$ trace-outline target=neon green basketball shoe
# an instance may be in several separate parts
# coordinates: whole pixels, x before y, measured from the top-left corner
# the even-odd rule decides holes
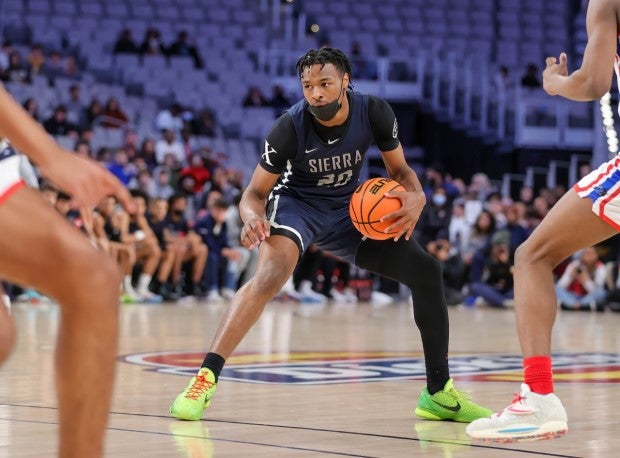
[[[195,377],[193,377],[188,385],[183,392],[176,397],[170,408],[171,415],[182,420],[201,420],[203,412],[209,405],[217,385],[213,372],[207,368],[201,368]]]
[[[418,399],[418,405],[414,412],[418,417],[429,420],[447,420],[468,423],[480,418],[491,417],[492,411],[476,404],[472,401],[470,395],[462,391],[455,389],[453,379],[450,378],[446,383],[443,390],[441,390],[432,395],[424,388]]]

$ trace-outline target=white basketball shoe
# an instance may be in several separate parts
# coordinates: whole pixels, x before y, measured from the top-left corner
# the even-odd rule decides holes
[[[527,384],[523,383],[521,387],[521,392],[515,395],[513,403],[500,412],[489,417],[475,420],[466,427],[466,432],[469,437],[476,440],[509,443],[523,441],[531,441],[556,438],[565,434],[567,430],[567,414],[559,398],[552,393],[544,395],[532,392]]]

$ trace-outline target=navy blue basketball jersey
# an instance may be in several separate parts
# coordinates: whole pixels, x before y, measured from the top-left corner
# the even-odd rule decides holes
[[[347,205],[354,190],[359,183],[359,176],[366,152],[374,138],[370,124],[368,112],[368,95],[349,90],[349,116],[345,124],[343,134],[338,138],[322,140],[314,129],[312,115],[307,111],[308,103],[304,98],[287,111],[293,123],[297,139],[297,150],[295,155],[288,157],[284,171],[278,171],[270,159],[270,154],[277,154],[266,141],[261,163],[265,170],[282,173],[271,195],[291,195],[308,201],[319,200],[329,201],[329,208],[336,208]]]

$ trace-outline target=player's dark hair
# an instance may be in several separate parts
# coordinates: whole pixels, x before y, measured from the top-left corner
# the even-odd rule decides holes
[[[330,63],[334,65],[341,73],[347,73],[349,76],[349,81],[351,81],[352,65],[349,59],[340,49],[329,47],[322,47],[319,49],[312,49],[307,52],[297,61],[296,66],[300,78],[305,68],[308,68],[314,65],[321,65],[321,68]]]

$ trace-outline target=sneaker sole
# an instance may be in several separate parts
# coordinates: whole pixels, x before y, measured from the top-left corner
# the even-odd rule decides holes
[[[521,428],[525,431],[518,433],[512,432],[502,433],[501,429],[493,430],[484,430],[466,433],[471,439],[484,442],[491,442],[507,444],[509,443],[533,441],[546,440],[562,437],[568,431],[567,423],[562,421],[548,422],[537,428],[527,424],[510,426],[512,430]]]
[[[205,404],[202,410],[199,414],[190,416],[191,415],[183,415],[179,412],[175,411],[174,407],[172,406],[170,410],[170,414],[174,417],[180,420],[191,421],[199,421],[201,420],[205,410],[209,407],[211,400],[209,399]]]
[[[475,420],[482,417],[475,417],[475,418],[456,415],[453,417],[442,417],[432,412],[423,409],[419,407],[417,407],[414,412],[418,417],[426,420],[437,421],[451,421],[461,423],[470,423]]]

